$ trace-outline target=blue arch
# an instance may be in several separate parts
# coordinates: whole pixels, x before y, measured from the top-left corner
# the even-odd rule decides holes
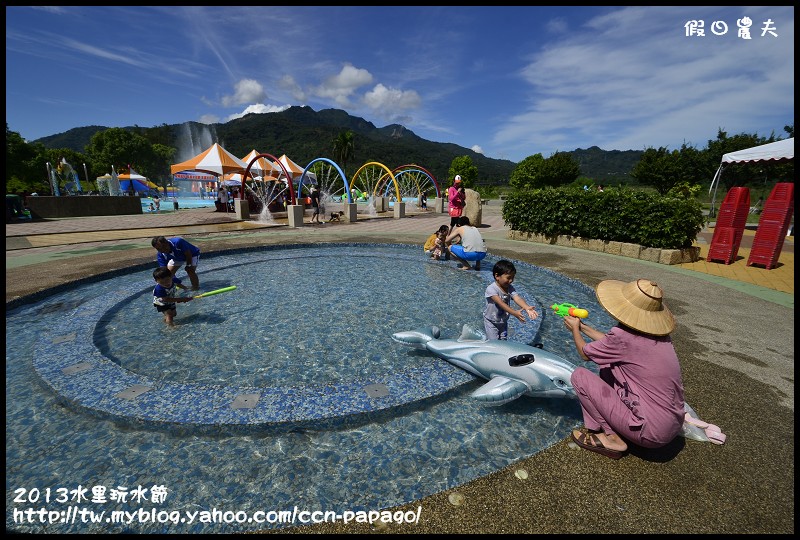
[[[349,183],[344,173],[338,165],[338,164],[331,160],[327,158],[316,158],[308,163],[305,168],[300,178],[298,186],[298,193],[302,193],[303,178],[305,178],[307,172],[311,166],[315,163],[320,161],[328,163],[332,165],[341,176],[345,185],[345,190],[347,194],[349,203],[352,203],[352,196],[350,192],[350,188]]]

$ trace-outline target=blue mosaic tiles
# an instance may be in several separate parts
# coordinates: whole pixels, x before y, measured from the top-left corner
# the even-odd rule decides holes
[[[168,330],[150,304],[152,267],[135,268],[38,294],[7,305],[7,509],[19,507],[10,499],[14,489],[165,484],[171,494],[162,508],[181,511],[222,508],[253,512],[298,504],[311,510],[378,509],[408,502],[485,475],[562,440],[580,420],[579,406],[572,400],[521,399],[500,408],[484,407],[468,397],[482,382],[425,352],[392,345],[381,336],[433,323],[443,327],[445,337],[455,335],[461,323],[480,325],[479,305],[495,258],[486,260],[483,272],[459,272],[454,264],[426,260],[418,246],[370,244],[328,244],[268,248],[204,255],[199,270],[203,291],[235,283],[238,291],[178,305],[178,328]],[[611,326],[588,287],[547,270],[515,261],[518,271],[515,285],[543,315],[536,325],[512,322],[511,335],[522,341],[543,341],[544,347],[580,364],[561,320],[546,313],[550,303],[568,301],[589,309],[591,322],[599,328]],[[279,526],[247,524],[42,524],[13,522],[9,510],[6,529],[23,532],[116,533],[242,532]],[[259,396],[254,406],[231,407],[238,396]],[[214,352],[195,356],[183,346],[191,341],[199,353],[206,347]],[[122,502],[105,504],[102,509],[137,509]],[[270,358],[269,369],[259,374],[261,358]],[[310,359],[310,365],[291,360],[300,356]],[[253,306],[245,303],[249,295],[260,300]],[[228,345],[214,338],[224,331]],[[259,346],[238,347],[239,340]],[[462,303],[453,305],[454,289]],[[278,332],[283,339],[264,339]]]

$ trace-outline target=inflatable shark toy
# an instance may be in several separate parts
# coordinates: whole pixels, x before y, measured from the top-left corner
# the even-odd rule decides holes
[[[435,326],[417,330],[398,332],[392,335],[392,339],[399,343],[430,351],[452,364],[489,381],[471,394],[473,398],[490,405],[501,405],[524,395],[535,397],[576,397],[570,381],[570,376],[577,366],[550,352],[517,342],[501,340],[488,340],[483,333],[464,325],[459,339],[440,339],[440,329]]]

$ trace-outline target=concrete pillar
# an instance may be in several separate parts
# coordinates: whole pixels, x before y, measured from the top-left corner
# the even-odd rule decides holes
[[[357,222],[357,203],[344,203],[344,220],[347,222]]]
[[[434,198],[433,211],[439,213],[443,213],[445,212],[444,207],[444,198],[440,197]]]
[[[385,212],[387,208],[387,202],[386,197],[378,196],[379,197],[375,197],[375,209],[377,213]]]
[[[235,212],[237,219],[246,220],[250,220],[249,205],[249,201],[237,198],[234,201]]]
[[[294,228],[298,228],[303,227],[304,223],[304,209],[303,205],[288,205],[287,208],[288,219],[288,223],[289,227]]]
[[[393,206],[394,208],[394,219],[400,219],[405,217],[405,213],[406,203],[404,202],[396,201]]]

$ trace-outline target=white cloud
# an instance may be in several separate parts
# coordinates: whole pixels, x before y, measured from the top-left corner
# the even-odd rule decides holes
[[[218,116],[213,114],[206,114],[201,116],[198,120],[199,123],[208,124],[212,124],[221,122]]]
[[[280,112],[288,109],[291,105],[285,105],[281,106],[261,104],[254,104],[249,106],[240,113],[235,113],[230,115],[225,119],[228,121],[239,118],[251,113],[262,114]]]
[[[470,148],[475,152],[480,154],[484,154],[484,152],[481,146],[477,145],[474,145]]]
[[[354,93],[356,89],[364,85],[372,83],[373,77],[369,71],[355,67],[348,63],[342,69],[338,74],[327,78],[322,84],[314,89],[314,94],[319,97],[333,99],[339,106],[348,106],[350,102],[349,97]]]
[[[406,111],[417,109],[420,107],[422,101],[418,93],[412,89],[406,91],[389,88],[379,83],[370,91],[365,94],[362,101],[367,106],[374,112],[387,119],[394,120],[400,117],[407,118],[407,116],[403,116]]]
[[[702,147],[720,127],[732,133],[757,131],[765,136],[757,127],[781,121],[773,113],[781,111],[782,97],[793,94],[793,71],[788,69],[784,46],[777,40],[755,39],[748,43],[712,37],[705,40],[684,38],[682,27],[664,26],[656,8],[630,7],[593,19],[582,31],[567,35],[556,44],[541,50],[518,74],[529,86],[529,105],[507,119],[495,133],[493,143],[515,153],[530,154],[540,152],[546,156],[555,151],[597,145],[605,149],[643,149],[647,146],[678,148],[683,141]],[[672,19],[683,20],[673,7],[660,9]],[[710,12],[695,14],[699,18],[718,14]],[[783,38],[792,39],[788,27]]]
[[[284,75],[278,82],[278,86],[290,93],[295,100],[299,102],[305,102],[307,98],[307,94],[300,86],[291,75]]]
[[[228,107],[238,105],[257,103],[262,102],[267,99],[267,95],[261,84],[254,80],[250,79],[241,79],[235,86],[235,93],[231,96],[224,96],[222,99],[223,106]]]

